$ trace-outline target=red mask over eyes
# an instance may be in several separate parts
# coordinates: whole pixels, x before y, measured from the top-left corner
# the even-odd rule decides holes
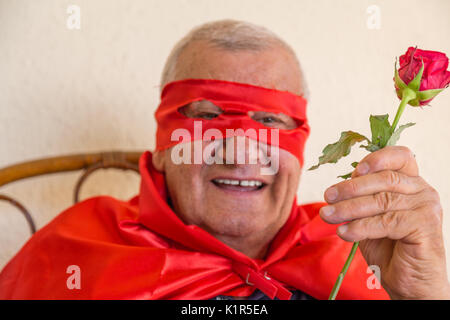
[[[185,128],[190,134],[189,141],[200,140],[208,141],[212,139],[207,134],[209,129],[219,130],[224,138],[237,135],[244,135],[252,139],[276,146],[289,152],[295,156],[303,167],[303,152],[305,143],[309,135],[310,129],[307,121],[306,110],[307,101],[303,97],[287,92],[241,83],[209,79],[188,79],[169,83],[164,88],[161,94],[161,102],[155,114],[158,125],[156,150],[161,150],[169,148],[179,143],[188,141],[172,138],[173,131]],[[282,113],[291,117],[298,126],[294,129],[274,129],[254,120],[248,115],[248,111],[263,111],[277,114]],[[207,100],[220,108],[223,112],[213,119],[190,118],[179,112],[179,108],[199,100]],[[235,129],[242,129],[240,134],[236,134]],[[200,121],[202,133],[198,132]]]

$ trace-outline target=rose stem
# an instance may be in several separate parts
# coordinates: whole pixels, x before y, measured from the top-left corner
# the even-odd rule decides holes
[[[402,95],[402,99],[398,108],[397,111],[394,121],[391,127],[391,134],[394,132],[401,116],[405,108],[409,101],[413,100],[416,96],[416,93],[412,90],[407,87],[403,90]]]
[[[336,281],[328,299],[329,300],[335,300],[338,293],[344,277],[349,267],[358,248],[359,242],[355,242],[352,247],[349,255]],[[394,132],[401,116],[408,102],[415,98],[416,96],[415,92],[409,88],[405,88],[402,93],[402,99],[399,106],[393,123],[391,127],[391,134]]]
[[[360,242],[355,242],[352,247],[349,255],[336,281],[328,299],[329,300],[335,300],[336,297],[339,290],[344,277],[352,261],[358,247],[359,243]]]

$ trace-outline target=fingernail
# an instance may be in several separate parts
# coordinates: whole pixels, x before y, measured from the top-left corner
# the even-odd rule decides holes
[[[360,175],[364,175],[368,173],[369,171],[369,165],[365,162],[361,162],[363,163],[359,163],[357,167],[357,171]]]
[[[329,200],[333,201],[333,200],[337,199],[338,195],[338,192],[336,188],[334,187],[329,187],[331,188],[327,189],[326,194],[326,198]]]
[[[340,235],[341,233],[341,235],[345,233],[346,233],[346,232],[348,228],[348,226],[346,225],[343,225],[339,226],[337,230]]]
[[[332,215],[333,214],[335,210],[334,206],[325,206],[320,209],[322,214],[322,215],[327,216],[327,217]]]

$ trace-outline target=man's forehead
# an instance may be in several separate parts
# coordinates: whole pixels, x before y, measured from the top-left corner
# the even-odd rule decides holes
[[[173,80],[179,80],[191,78],[198,79],[213,79],[252,84],[258,86],[284,91],[288,91],[299,95],[303,94],[302,89],[302,84],[301,73],[296,59],[290,51],[280,45],[275,45],[267,49],[259,50],[228,50],[215,47],[203,41],[196,41],[189,44],[180,54],[176,68],[175,77]]]

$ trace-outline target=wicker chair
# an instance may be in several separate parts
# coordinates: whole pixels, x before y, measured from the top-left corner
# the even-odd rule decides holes
[[[138,162],[141,155],[144,151],[125,152],[117,151],[83,154],[77,154],[46,158],[16,164],[0,169],[0,187],[9,183],[20,180],[36,176],[54,173],[80,170],[84,170],[77,182],[74,189],[73,199],[74,203],[78,203],[80,190],[83,183],[90,174],[99,169],[115,168],[125,170],[133,170],[139,174]],[[0,194],[0,201],[7,201],[20,210],[26,219],[32,234],[36,232],[35,224],[31,214],[23,205],[11,197]]]

